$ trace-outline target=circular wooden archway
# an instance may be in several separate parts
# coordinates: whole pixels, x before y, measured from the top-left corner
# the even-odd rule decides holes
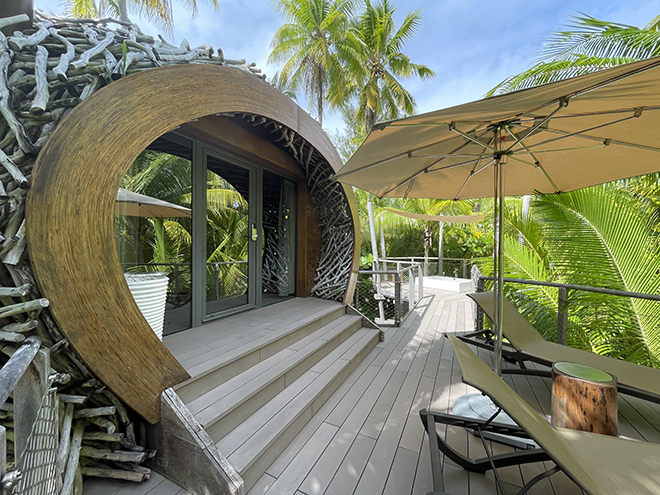
[[[30,258],[40,290],[51,302],[51,311],[65,336],[92,371],[125,402],[151,423],[158,422],[160,415],[159,392],[188,378],[188,374],[155,335],[140,313],[126,285],[116,249],[114,234],[114,203],[121,180],[137,156],[155,139],[185,122],[208,115],[225,112],[243,112],[264,116],[291,128],[318,150],[336,171],[341,165],[340,157],[318,123],[286,96],[254,75],[234,68],[199,65],[161,67],[142,72],[112,83],[90,97],[70,112],[53,132],[35,163],[26,214]]]

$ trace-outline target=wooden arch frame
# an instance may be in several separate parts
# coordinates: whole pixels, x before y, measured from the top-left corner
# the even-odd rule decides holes
[[[137,156],[155,139],[185,122],[208,115],[226,112],[246,112],[267,117],[292,129],[318,150],[336,172],[341,165],[341,159],[319,124],[289,98],[254,75],[234,68],[200,65],[184,65],[153,69],[113,82],[90,97],[70,112],[55,129],[37,158],[32,175],[26,214],[31,262],[41,293],[51,301],[50,310],[65,336],[92,371],[125,402],[152,424],[160,420],[160,392],[188,378],[188,374],[153,332],[142,316],[125,283],[114,240],[114,203],[121,180]]]

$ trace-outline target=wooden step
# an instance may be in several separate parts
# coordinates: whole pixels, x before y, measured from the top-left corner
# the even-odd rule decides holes
[[[175,353],[192,378],[174,387],[180,398],[187,404],[212,390],[217,386],[235,377],[257,364],[267,359],[336,320],[345,314],[345,309],[340,303],[332,304],[328,301],[323,301],[323,305],[311,306],[314,310],[297,320],[295,324],[281,323],[265,315],[260,327],[246,335],[244,329],[238,328],[233,332],[238,335],[233,335],[231,329],[223,330],[223,344],[216,346],[209,344],[204,352],[191,356]],[[282,306],[285,302],[272,306]],[[310,305],[315,301],[310,298]],[[264,312],[264,308],[256,311]]]
[[[246,493],[262,475],[270,464],[277,458],[290,442],[379,341],[381,331],[374,329],[360,328],[360,329],[257,411],[221,439],[217,444],[219,449],[243,477]]]
[[[362,317],[353,315],[344,315],[308,336],[255,365],[239,375],[223,383],[188,403],[188,407],[198,421],[216,442],[240,424],[248,416],[256,411],[297,379],[362,327]]]

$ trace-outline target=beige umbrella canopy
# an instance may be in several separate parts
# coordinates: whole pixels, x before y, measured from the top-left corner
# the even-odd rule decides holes
[[[660,58],[656,57],[591,74],[407,118],[375,125],[365,142],[337,174],[338,180],[371,192],[377,196],[455,199],[469,199],[493,196],[493,175],[485,173],[500,155],[506,161],[504,191],[505,195],[522,195],[537,191],[545,193],[563,192],[660,170]]]
[[[534,192],[559,193],[660,170],[660,56],[590,74],[416,116],[375,125],[366,140],[336,176],[340,181],[368,191],[378,196],[453,199],[468,199],[496,196],[494,221],[501,226],[504,195],[522,195]],[[497,373],[501,374],[501,333],[503,304],[502,229],[496,229],[494,259],[496,278],[494,328],[497,338],[495,362]]]
[[[115,214],[120,215],[141,217],[158,218],[190,217],[191,213],[190,209],[155,198],[137,193],[126,189],[120,188],[117,195],[115,206]]]

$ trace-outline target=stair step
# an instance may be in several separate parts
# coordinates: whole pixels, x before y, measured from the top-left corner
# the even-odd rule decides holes
[[[217,441],[239,425],[245,418],[253,413],[278,394],[284,390],[312,367],[318,367],[327,355],[361,328],[362,320],[360,316],[344,315],[336,320],[294,343],[290,346],[271,356],[188,403],[188,407],[195,417],[213,439]]]
[[[209,350],[205,353],[195,357],[194,364],[187,365],[181,356],[177,357],[183,363],[192,378],[174,387],[180,398],[187,404],[212,390],[218,385],[227,381],[310,335],[346,314],[342,304],[329,306],[323,306],[313,313],[302,318],[293,325],[284,325],[271,324],[264,326],[264,329],[244,337],[237,337],[218,347],[209,346]]]
[[[380,331],[375,329],[360,328],[357,332],[322,359],[313,367],[304,373],[299,378],[244,421],[217,443],[219,449],[243,477],[246,493],[325,402],[379,341]]]

